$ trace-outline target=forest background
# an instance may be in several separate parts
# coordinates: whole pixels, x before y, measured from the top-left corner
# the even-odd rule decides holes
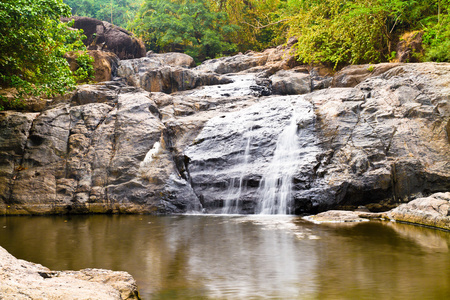
[[[414,54],[417,61],[450,61],[450,0],[1,0],[0,5],[0,87],[15,87],[18,92],[18,98],[29,94],[51,96],[72,88],[77,80],[89,78],[89,56],[81,54],[79,58],[80,65],[86,66],[75,74],[69,70],[63,54],[68,51],[86,51],[81,41],[83,37],[81,32],[75,32],[59,21],[60,16],[78,15],[96,18],[130,30],[144,41],[148,50],[159,52],[177,51],[189,54],[199,63],[204,60],[251,50],[260,50],[285,43],[293,35],[299,40],[294,46],[295,55],[301,63],[310,64],[318,63],[337,68],[350,64],[375,63],[390,61],[395,57],[395,46],[405,32],[423,32],[423,52]]]
[[[260,50],[282,44],[291,36],[296,36],[299,40],[295,49],[300,61],[307,63],[319,62],[339,66],[349,64],[374,63],[391,60],[395,55],[395,46],[402,34],[409,31],[424,31],[425,54],[419,60],[450,61],[450,0],[111,0],[63,0],[72,7],[73,15],[87,16],[107,21],[130,30],[143,39],[148,49],[157,52],[178,51],[190,54],[199,62],[203,60],[246,50]]]

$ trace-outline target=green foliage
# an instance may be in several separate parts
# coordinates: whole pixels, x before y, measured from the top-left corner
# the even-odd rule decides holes
[[[64,0],[64,3],[68,4],[72,9],[72,13],[73,15],[90,17],[109,22],[120,27],[126,28],[130,22],[134,19],[136,14],[141,6],[144,0]]]
[[[408,30],[420,29],[422,19],[438,14],[437,3],[445,0],[354,0],[350,1],[344,0],[289,0],[285,14],[293,16],[289,23],[290,35],[298,36],[299,40],[296,50],[300,60],[306,63],[322,62],[335,66],[348,64],[369,63],[375,63],[388,60],[393,52],[396,41],[401,34]]]
[[[280,45],[287,39],[286,35],[287,29],[286,25],[289,18],[284,14],[284,10],[287,0],[248,0],[244,1],[238,0],[209,0],[212,6],[218,11],[227,13],[229,22],[239,28],[235,35],[232,37],[233,41],[237,46],[239,51],[245,51],[250,49],[257,50],[261,50],[266,48]]]
[[[77,53],[76,62],[78,66],[77,70],[74,73],[75,78],[77,82],[87,82],[93,79],[95,74],[93,65],[94,61],[94,58],[89,55],[85,52],[82,52],[82,51]]]
[[[74,85],[75,81],[67,62],[63,56],[66,52],[84,48],[80,38],[81,33],[68,28],[67,24],[59,22],[60,16],[70,16],[70,8],[59,0],[1,0],[0,5],[0,86],[5,87],[14,87],[17,91],[17,98],[22,98],[29,95],[40,96],[51,96],[64,93]]]
[[[426,51],[425,56],[425,60],[429,61],[446,62],[450,62],[450,1],[446,1],[442,0],[439,4],[439,10],[440,14],[424,20],[426,26],[423,41]]]
[[[159,52],[176,51],[182,51],[193,57],[197,62],[206,59],[230,53],[236,50],[236,45],[230,42],[232,36],[236,34],[237,27],[233,25],[229,25],[226,13],[214,11],[207,0],[193,0],[189,1],[183,0],[146,0],[139,12],[138,17],[131,27],[133,31],[143,39],[149,49]]]

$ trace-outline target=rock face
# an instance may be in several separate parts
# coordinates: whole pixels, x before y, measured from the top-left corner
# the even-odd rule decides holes
[[[396,63],[380,63],[382,64],[372,65],[369,64],[365,65],[351,65],[344,68],[335,74],[332,81],[331,86],[334,87],[354,87],[358,84],[371,77],[379,76],[384,73],[393,68],[400,66],[400,64]]]
[[[14,299],[125,299],[140,299],[138,294],[136,282],[129,273],[97,269],[86,269],[79,271],[52,271],[47,268],[40,265],[17,259],[10,254],[4,249],[0,247],[0,298],[5,300]]]
[[[299,159],[302,163],[293,174],[293,210],[297,213],[326,210],[335,207],[367,205],[373,210],[383,210],[400,202],[405,202],[419,195],[448,190],[450,186],[448,166],[450,153],[446,130],[449,115],[448,106],[450,71],[448,64],[423,64],[419,65],[400,65],[376,77],[368,78],[354,88],[336,88],[321,90],[305,95],[304,99],[313,104],[316,117],[300,122],[296,135],[304,150],[314,145],[313,157]],[[189,168],[192,186],[204,205],[214,210],[236,194],[240,195],[242,211],[254,212],[260,199],[259,187],[276,149],[276,137],[285,127],[290,116],[289,109],[279,99],[265,100],[264,104],[274,101],[276,105],[262,105],[252,112],[253,107],[238,113],[210,120],[196,141],[185,153],[190,159]],[[309,111],[300,105],[296,96],[292,98],[292,107],[301,111]],[[246,149],[246,140],[251,140],[248,152]],[[260,117],[265,121],[255,122]],[[311,130],[317,139],[310,135]]]
[[[288,48],[279,47],[260,53],[248,53],[206,62],[195,68],[187,68],[190,60],[179,54],[157,55],[120,62],[118,73],[123,79],[101,84],[80,86],[69,101],[59,103],[40,113],[0,112],[0,214],[17,214],[111,212],[180,213],[192,211],[257,213],[267,211],[267,206],[288,203],[289,209],[274,212],[304,213],[365,205],[372,211],[381,211],[416,198],[450,190],[449,146],[450,96],[450,64],[386,64],[350,67],[337,73],[332,81],[326,70],[298,66],[287,56]],[[271,93],[294,94],[272,97]]]
[[[107,84],[95,86],[81,86],[70,103],[62,105],[39,114],[20,114],[13,112],[3,112],[0,117],[2,125],[1,130],[8,130],[1,133],[2,163],[1,199],[3,213],[31,214],[72,212],[76,213],[91,212],[177,212],[196,209],[198,202],[189,185],[180,177],[170,150],[171,142],[154,101],[143,91]],[[11,133],[7,128],[15,128]]]
[[[129,32],[122,28],[113,25],[107,22],[87,17],[72,17],[71,19],[63,18],[62,21],[67,22],[70,20],[74,20],[73,28],[82,29],[87,38],[83,42],[88,48],[88,50],[96,50],[109,51],[114,53],[121,59],[129,59],[143,57],[147,54],[143,43]]]

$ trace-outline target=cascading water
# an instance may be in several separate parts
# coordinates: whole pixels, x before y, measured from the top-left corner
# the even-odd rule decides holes
[[[302,199],[311,199],[309,192],[314,185],[314,168],[317,164],[317,155],[320,151],[314,131],[314,111],[311,103],[307,101],[300,95],[293,96],[276,96],[261,99],[253,105],[240,110],[217,116],[208,121],[194,143],[184,151],[189,160],[189,173],[193,189],[200,199],[206,212],[211,213],[234,214],[294,214],[302,210],[304,204]]]
[[[278,138],[273,158],[260,184],[260,194],[261,200],[257,208],[257,212],[261,214],[292,214],[291,207],[293,177],[297,170],[297,164],[299,157],[299,139],[297,134],[298,128],[298,117],[293,106],[293,111],[290,123],[286,127],[282,132]]]
[[[244,176],[246,172],[247,167],[250,154],[251,136],[247,140],[246,147],[243,156],[243,161],[240,167],[241,169],[239,173],[239,177],[233,177],[229,184],[227,196],[224,206],[222,210],[222,214],[238,214],[240,211],[239,202],[243,189],[245,189],[244,182]],[[236,183],[239,185],[236,188]]]

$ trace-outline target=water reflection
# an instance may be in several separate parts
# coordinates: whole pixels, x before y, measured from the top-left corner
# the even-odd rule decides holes
[[[137,279],[143,299],[324,299],[436,299],[450,295],[450,261],[448,253],[449,233],[401,224],[368,222],[349,225],[315,225],[292,216],[183,216],[165,217],[143,216],[78,216],[74,217],[0,217],[0,244],[17,257],[39,263],[53,269],[78,269],[90,267],[126,270]]]

